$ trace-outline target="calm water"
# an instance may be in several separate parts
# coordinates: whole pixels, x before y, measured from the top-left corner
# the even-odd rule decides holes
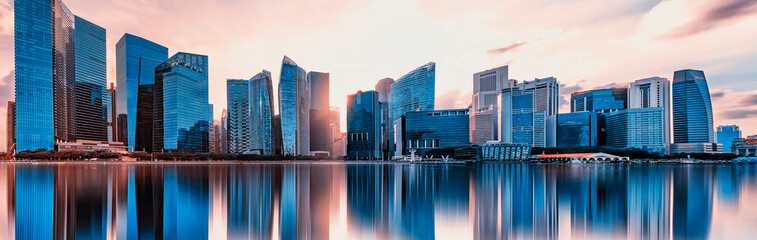
[[[757,167],[753,165],[591,165],[488,164],[480,165],[429,165],[365,163],[302,163],[181,165],[169,164],[0,164],[0,239],[220,239],[547,239],[551,238],[574,239],[750,239],[757,235]]]

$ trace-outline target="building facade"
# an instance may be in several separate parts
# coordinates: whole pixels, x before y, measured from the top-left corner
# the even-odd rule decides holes
[[[435,98],[435,63],[430,62],[412,71],[401,77],[395,82],[390,85],[389,102],[390,119],[395,120],[407,112],[416,111],[427,111],[434,110]]]
[[[600,89],[571,93],[571,112],[596,112],[605,113],[624,109],[628,108],[627,97],[628,99],[628,88],[613,88],[609,89]]]
[[[103,28],[77,16],[75,18],[74,40],[75,52],[75,87],[74,104],[75,102],[74,114],[76,134],[76,139],[82,140],[101,141],[109,141],[110,130],[108,132],[108,125],[110,117],[109,111],[112,98],[107,90],[106,61],[106,30]]]
[[[347,146],[346,153],[347,158],[352,159],[380,159],[382,155],[382,151],[378,139],[380,135],[380,124],[381,118],[380,113],[379,94],[375,91],[368,91],[362,92],[360,91],[347,97],[347,123],[346,142]]]
[[[110,97],[111,101],[110,105],[108,109],[108,128],[109,136],[108,141],[115,142],[122,142],[117,139],[118,134],[117,121],[116,108],[117,104],[116,97],[115,83],[111,83],[109,88],[107,90]]]
[[[330,80],[329,73],[325,73],[310,71],[307,75],[308,82],[310,83],[310,108],[309,116],[310,151],[309,155],[331,156],[331,152],[333,141],[333,137],[330,128],[330,103],[329,98]]]
[[[124,142],[127,146],[134,147],[137,127],[137,105],[140,85],[147,85],[154,84],[156,67],[168,59],[168,48],[140,37],[126,33],[116,44],[116,97],[117,129],[124,129],[118,133],[118,141]]]
[[[227,81],[227,96],[228,118],[228,127],[227,131],[228,137],[228,149],[229,153],[249,153],[251,146],[251,108],[250,84],[249,80],[229,79]]]
[[[723,153],[733,153],[731,148],[733,141],[737,139],[742,138],[742,133],[738,126],[734,125],[726,125],[717,127],[717,143],[722,144],[723,148]]]
[[[281,118],[282,151],[284,155],[308,155],[310,152],[310,143],[309,138],[310,132],[309,127],[310,93],[310,84],[307,82],[306,71],[285,55],[282,64],[279,85],[279,111]]]
[[[7,109],[6,128],[6,143],[7,141],[6,149],[7,147],[6,153],[13,153],[15,148],[16,140],[16,133],[15,135],[16,127],[16,123],[15,102],[11,101],[8,101]]]
[[[500,103],[498,108],[499,128],[499,141],[506,143],[519,143],[530,144],[534,147],[556,147],[556,116],[558,112],[559,100],[559,84],[554,76],[549,78],[537,79],[517,84],[516,87],[502,90],[498,98]]]
[[[430,151],[436,149],[456,148],[470,145],[469,132],[469,109],[452,109],[448,110],[420,111],[407,112],[402,118],[402,132],[398,141],[402,141],[401,147],[403,156],[409,154],[409,149],[416,149],[416,155],[424,156]]]
[[[391,146],[393,146],[392,123],[390,118],[389,113],[391,86],[395,81],[391,78],[384,78],[379,80],[375,86],[375,91],[379,92],[379,99],[381,110],[381,115],[382,117],[380,125],[381,125],[381,136],[380,143],[382,151],[383,159],[389,159],[391,155]]]
[[[596,112],[575,112],[573,113],[568,113],[558,114],[557,119],[557,148],[567,149],[569,148],[592,147],[597,147],[599,144],[599,133],[600,113]]]
[[[675,143],[711,143],[715,142],[713,123],[712,108],[708,85],[703,71],[687,69],[674,72],[674,77],[672,90],[673,116],[673,135]]]
[[[668,145],[664,138],[666,134],[664,125],[665,109],[661,107],[656,108],[634,108],[617,111],[604,114],[606,133],[606,145],[611,147],[640,149],[646,151],[663,155],[668,152]]]
[[[472,107],[469,120],[470,140],[471,144],[478,145],[486,144],[487,141],[497,140],[498,138],[497,97],[503,89],[515,87],[516,81],[508,79],[508,65],[499,67],[476,73],[473,76],[473,84]]]
[[[636,127],[656,127],[650,130],[649,134],[638,135],[638,137],[647,137],[654,138],[661,137],[662,139],[648,139],[640,142],[653,143],[657,143],[662,141],[666,150],[660,153],[658,145],[649,145],[648,149],[654,152],[665,154],[669,153],[669,146],[671,143],[671,102],[670,81],[664,78],[655,77],[648,78],[637,80],[629,84],[628,93],[628,104],[630,109],[662,108],[662,119],[657,118],[655,113],[653,119],[661,122],[659,123],[649,123],[652,125],[646,125],[645,123],[627,122],[632,125],[627,128],[632,130]],[[634,144],[632,140],[630,147],[637,147],[642,145]],[[632,111],[630,115],[638,114]],[[659,136],[657,132],[663,133]],[[609,130],[609,126],[605,128]]]
[[[208,56],[179,52],[155,68],[154,87],[155,94],[154,106],[153,151],[209,152],[208,93]]]
[[[731,145],[731,153],[741,156],[750,156],[757,157],[757,138],[750,138],[746,139],[740,138],[736,138],[738,139],[734,139]]]
[[[259,152],[265,155],[274,155],[274,137],[273,122],[274,110],[272,77],[269,71],[264,70],[254,76],[249,80],[250,84],[250,121],[251,149]]]
[[[498,142],[494,141],[494,142],[487,143],[481,146],[481,159],[485,161],[524,161],[529,159],[531,152],[531,146],[527,144],[511,144]]]

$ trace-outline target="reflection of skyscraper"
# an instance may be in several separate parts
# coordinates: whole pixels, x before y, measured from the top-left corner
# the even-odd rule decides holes
[[[330,105],[329,100],[329,73],[323,73],[310,71],[307,75],[308,81],[310,84],[310,97],[311,95],[309,114],[310,127],[309,131],[310,137],[310,152],[313,154],[307,153],[311,155],[319,154],[324,155],[331,155],[331,150],[333,139],[329,126]]]
[[[274,172],[267,166],[254,167],[236,168],[231,170],[229,177],[229,182],[228,235],[230,239],[271,239],[272,234],[273,208],[274,189],[273,182]]]
[[[284,155],[306,155],[310,154],[309,126],[310,94],[310,86],[306,77],[306,71],[285,55],[283,60],[279,85],[279,112],[281,117],[282,145]]]
[[[472,107],[470,117],[470,143],[476,145],[482,145],[489,141],[498,139],[498,125],[496,110],[497,104],[497,96],[500,91],[506,88],[513,88],[516,82],[508,79],[508,65],[502,66],[473,74],[473,94]]]
[[[111,97],[107,91],[106,74],[106,30],[86,20],[76,16],[75,21],[74,37],[75,55],[75,94],[73,98],[75,106],[74,110],[76,134],[76,139],[100,141],[108,141],[109,132],[108,127],[109,112]]]
[[[669,239],[671,218],[670,212],[671,208],[671,183],[672,179],[668,170],[660,167],[645,167],[641,168],[633,168],[629,169],[627,193],[628,211],[628,239]]]
[[[228,117],[228,127],[227,131],[228,135],[228,149],[229,153],[247,153],[250,151],[251,143],[251,131],[250,99],[250,90],[249,81],[247,80],[227,79],[227,95]]]
[[[209,213],[208,209],[210,200],[208,177],[208,168],[182,168],[180,172],[176,167],[171,167],[164,170],[163,222],[163,239],[187,239],[204,238],[208,236],[208,231]]]
[[[135,139],[137,119],[137,104],[139,85],[148,84],[153,84],[155,77],[155,68],[168,58],[168,49],[151,41],[127,33],[120,39],[116,45],[116,76],[117,108],[119,129],[124,129],[120,133],[122,141],[131,147],[135,147]]]
[[[713,206],[713,202],[712,169],[695,166],[686,166],[674,169],[673,186],[673,238],[678,239],[703,239],[707,238],[710,232],[710,226],[712,222]]]
[[[4,236],[9,239],[15,239],[15,220],[16,218],[15,214],[16,210],[15,196],[16,176],[15,166],[10,164],[0,166],[0,236]]]
[[[556,121],[555,117],[558,113],[559,85],[555,77],[536,79],[533,81],[525,81],[519,84],[515,87],[502,90],[498,100],[502,101],[498,107],[499,123],[499,140],[508,143],[522,143],[531,144],[535,147],[555,147],[556,143]]]
[[[14,24],[16,112],[17,116],[16,137],[19,151],[43,149],[53,150],[55,140],[75,140],[75,135],[73,123],[74,58],[73,33],[74,16],[60,0],[47,1],[39,0],[32,1],[14,1]]]
[[[209,129],[208,116],[208,56],[179,52],[166,61],[155,68],[155,93],[153,151],[166,150],[176,150],[190,152],[208,152]]]
[[[54,232],[55,183],[54,166],[18,166],[16,169],[16,220],[15,234],[17,239],[52,239]]]
[[[250,111],[251,129],[250,133],[251,137],[251,149],[260,151],[260,153],[267,155],[274,155],[273,120],[274,109],[273,102],[273,89],[271,76],[270,72],[264,70],[250,79]]]

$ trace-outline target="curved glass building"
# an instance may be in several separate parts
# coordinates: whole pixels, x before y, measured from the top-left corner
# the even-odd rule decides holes
[[[273,123],[273,93],[271,72],[264,70],[249,80],[250,91],[250,103],[251,149],[260,151],[263,155],[270,155],[274,154]]]
[[[390,108],[389,112],[392,122],[407,112],[416,111],[427,111],[434,110],[435,96],[435,62],[430,62],[404,75],[391,84],[390,88],[391,90],[389,96]]]
[[[675,143],[695,143],[700,142],[711,143],[715,142],[714,133],[712,108],[709,90],[703,71],[697,70],[686,69],[675,72],[672,86],[673,120],[673,135]]]
[[[285,55],[282,64],[279,86],[279,104],[281,120],[282,150],[284,155],[306,155],[310,153],[309,132],[309,125],[310,95],[309,91],[310,85],[307,81],[306,75],[306,71]]]

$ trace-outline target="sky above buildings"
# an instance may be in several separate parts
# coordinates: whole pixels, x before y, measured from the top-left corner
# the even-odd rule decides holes
[[[217,119],[226,104],[225,82],[227,78],[249,78],[264,69],[271,70],[276,87],[283,57],[287,55],[308,71],[329,72],[331,77],[331,104],[344,108],[347,95],[360,90],[371,90],[379,79],[386,77],[396,78],[428,62],[436,62],[436,109],[467,107],[471,103],[472,75],[476,72],[507,64],[510,68],[510,78],[522,80],[554,76],[562,83],[561,93],[563,97],[561,112],[569,112],[568,100],[570,92],[625,84],[638,79],[654,76],[672,79],[674,70],[691,68],[705,71],[713,99],[715,125],[739,124],[746,135],[757,134],[757,0],[569,0],[522,0],[513,1],[491,0],[333,0],[311,1],[279,0],[145,0],[119,1],[63,0],[72,12],[107,29],[108,82],[115,82],[115,43],[126,32],[143,37],[168,47],[170,56],[179,51],[209,55],[210,98]],[[13,0],[0,0],[0,128],[5,132],[7,100],[13,100]],[[0,147],[5,148],[5,134],[0,134]]]

